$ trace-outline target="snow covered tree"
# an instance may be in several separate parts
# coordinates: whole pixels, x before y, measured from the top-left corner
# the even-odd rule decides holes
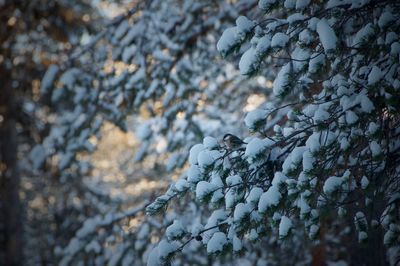
[[[148,265],[168,264],[176,252],[184,250],[189,242],[201,241],[210,255],[240,252],[246,241],[277,237],[279,243],[283,243],[303,230],[322,250],[330,248],[326,235],[330,234],[345,248],[344,252],[337,248],[326,260],[341,258],[350,263],[376,265],[388,263],[394,266],[400,262],[399,177],[400,144],[399,133],[400,71],[399,67],[400,53],[399,32],[400,5],[394,1],[359,1],[259,0],[258,7],[266,13],[254,21],[242,15],[237,18],[236,25],[225,30],[217,44],[218,51],[224,56],[240,54],[239,67],[241,75],[251,76],[272,66],[271,61],[280,67],[273,84],[273,94],[264,105],[246,115],[245,124],[254,135],[245,139],[240,147],[233,148],[221,144],[214,137],[205,137],[203,142],[191,148],[188,162],[190,166],[186,173],[148,207],[147,212],[152,215],[165,209],[170,201],[189,192],[195,194],[195,201],[211,209],[212,213],[208,218],[206,213],[195,222],[189,225],[176,220],[166,229],[166,236],[150,254]],[[355,239],[360,243],[354,247],[354,242],[343,239]],[[275,116],[284,110],[285,117]]]
[[[228,1],[204,1],[200,3],[189,1],[140,1],[129,4],[129,10],[105,23],[104,28],[84,45],[77,48],[70,58],[63,64],[51,66],[42,80],[41,94],[50,100],[55,119],[49,134],[35,149],[43,152],[41,159],[54,167],[61,182],[70,184],[70,189],[66,188],[63,205],[64,211],[74,213],[62,226],[76,229],[67,244],[60,243],[56,250],[62,265],[72,264],[82,261],[97,263],[127,263],[134,258],[146,259],[153,246],[152,239],[159,236],[160,229],[174,220],[172,212],[161,222],[151,217],[141,218],[144,208],[133,207],[134,213],[126,206],[137,204],[140,199],[122,204],[112,201],[111,197],[83,180],[90,180],[90,163],[81,159],[96,149],[95,143],[102,137],[101,127],[109,121],[125,131],[134,131],[142,144],[134,160],[149,162],[155,169],[160,168],[176,176],[181,175],[190,147],[206,135],[221,135],[226,129],[239,134],[242,129],[235,124],[242,114],[242,109],[247,103],[249,94],[269,94],[269,89],[263,88],[265,77],[259,81],[244,79],[233,67],[220,60],[216,45],[217,40],[222,32],[222,25],[231,24],[239,13],[253,14],[256,10],[257,1],[242,1],[235,3]],[[206,252],[194,257],[189,253],[182,260],[207,265]],[[126,225],[139,220],[143,223],[139,226],[135,226],[127,232]],[[192,215],[188,216],[188,221],[199,211],[197,206],[192,206]],[[267,69],[266,77],[272,74]],[[77,197],[80,204],[74,204]]]
[[[40,136],[28,130],[28,147],[20,145],[20,164],[32,176],[43,176],[46,181],[35,183],[31,193],[41,196],[27,203],[49,209],[44,220],[35,220],[44,228],[42,238],[51,245],[39,259],[57,259],[60,265],[141,265],[145,264],[208,265],[212,264],[265,265],[323,264],[331,261],[378,265],[387,262],[395,266],[399,260],[399,129],[399,5],[393,1],[343,0],[318,1],[302,0],[252,0],[232,1],[155,0],[151,1],[124,1],[117,9],[125,11],[110,19],[93,20],[96,16],[85,14],[86,2],[52,1],[50,12],[41,1],[31,1],[24,17],[18,9],[5,16],[5,24],[12,26],[22,18],[39,15],[38,26],[27,35],[23,34],[6,34],[5,50],[29,52],[23,56],[4,55],[6,76],[12,72],[13,80],[25,80],[36,85],[22,105],[25,114],[33,113]],[[99,182],[91,164],[97,158],[91,158],[110,123],[125,131],[134,132],[141,145],[133,161],[125,163],[136,167],[131,172],[144,172],[159,183],[175,181],[166,192],[151,203],[142,197],[126,197],[121,187],[113,194],[109,184]],[[39,72],[34,75],[20,75],[19,69],[25,69],[30,55],[34,62],[40,62],[42,51],[50,51],[54,60],[34,66]],[[2,143],[11,131],[21,127],[1,122]],[[13,90],[8,90],[1,98],[2,111],[7,110]],[[49,32],[69,41],[62,45],[55,41],[46,46]],[[233,145],[222,142],[234,138],[226,133],[249,136]],[[2,154],[10,155],[12,168],[16,159],[14,146],[8,154],[6,145],[2,145]],[[35,241],[27,241],[31,251],[42,250]],[[35,79],[42,74],[43,65],[49,66],[40,84]],[[21,83],[4,80],[6,85],[15,88]],[[122,186],[140,186],[131,179]],[[55,16],[43,20],[42,10]],[[25,44],[39,44],[33,49],[25,49]],[[84,31],[80,31],[82,22],[90,22]],[[70,56],[56,48],[64,45]],[[36,216],[35,207],[30,207],[29,215]],[[12,196],[17,195],[18,185],[13,187]],[[98,12],[113,13],[112,7]],[[21,123],[24,133],[28,124]],[[9,122],[8,114],[0,114]],[[259,105],[256,110],[248,105]]]

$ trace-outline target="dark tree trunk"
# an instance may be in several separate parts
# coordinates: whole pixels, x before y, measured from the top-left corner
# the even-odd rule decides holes
[[[14,96],[14,91],[11,85],[11,73],[4,64],[0,64],[0,156],[0,169],[1,173],[0,178],[0,265],[22,265],[22,234],[21,207],[19,195],[19,188],[20,178],[18,170],[17,157],[17,148],[16,115],[16,106]]]

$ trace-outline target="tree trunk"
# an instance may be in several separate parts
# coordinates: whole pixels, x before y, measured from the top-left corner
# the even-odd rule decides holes
[[[22,264],[22,236],[21,207],[19,195],[19,187],[20,179],[17,162],[17,148],[16,115],[16,106],[14,96],[14,90],[11,85],[11,73],[4,64],[0,64],[0,82],[1,86],[0,93],[0,184],[0,264],[13,266]]]

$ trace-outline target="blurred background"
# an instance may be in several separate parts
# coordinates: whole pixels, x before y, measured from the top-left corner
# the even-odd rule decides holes
[[[263,16],[255,0],[142,0],[119,1],[83,0],[0,0],[0,199],[0,265],[145,265],[150,251],[164,235],[164,229],[179,215],[183,223],[206,223],[211,211],[188,200],[192,195],[177,199],[162,216],[146,216],[144,207],[168,189],[170,183],[185,174],[190,146],[203,141],[204,136],[211,136],[219,140],[228,132],[243,137],[249,134],[244,122],[245,114],[261,106],[267,109],[274,77],[284,60],[265,58],[265,66],[249,80],[241,76],[237,66],[241,53],[227,60],[222,58],[215,47],[223,31],[234,24],[237,17],[243,15],[255,20]],[[350,237],[352,218],[330,219],[321,224],[320,238],[311,244],[302,230],[296,230],[291,238],[283,243],[273,236],[256,241],[258,236],[249,232],[242,255],[223,254],[217,258],[209,257],[200,242],[193,241],[174,259],[174,265],[326,265],[347,265],[345,261],[379,261],[383,262],[382,257],[373,258],[368,248],[384,257],[383,244],[371,235],[371,246],[359,246],[356,240]],[[281,109],[267,123],[264,134],[272,130],[271,126],[285,123],[287,109]],[[246,51],[250,44],[241,48]]]
[[[144,206],[167,189],[169,183],[182,175],[189,148],[209,134],[219,139],[226,131],[242,135],[244,128],[235,121],[266,101],[272,85],[270,72],[249,81],[240,78],[237,67],[223,60],[216,51],[215,44],[226,25],[231,25],[239,14],[256,12],[257,1],[181,1],[21,0],[0,0],[0,85],[0,132],[1,166],[0,265],[143,265],[149,251],[163,234],[161,228],[175,219],[175,210],[187,213],[187,219],[192,220],[200,210],[198,206],[175,205],[165,217],[147,217],[144,213]],[[202,251],[194,256],[189,251],[185,263],[207,265],[210,259]],[[192,249],[196,250],[200,247],[194,244]]]

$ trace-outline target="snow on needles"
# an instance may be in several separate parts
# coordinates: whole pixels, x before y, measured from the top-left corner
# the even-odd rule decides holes
[[[274,185],[270,187],[267,192],[264,192],[261,196],[259,200],[258,207],[259,212],[264,213],[262,212],[266,212],[269,208],[274,207],[276,207],[279,203],[282,196],[280,192],[279,191],[278,186]]]
[[[250,75],[258,69],[263,58],[265,57],[266,53],[270,47],[270,40],[268,36],[264,36],[258,40],[256,45],[254,48],[253,46],[244,53],[241,58],[239,62],[239,66],[240,72],[243,75]]]
[[[283,95],[285,91],[286,91],[289,84],[289,75],[291,71],[291,67],[290,63],[288,63],[284,65],[279,72],[273,83],[273,91],[274,95],[279,96]]]
[[[257,138],[254,138],[247,144],[245,152],[245,156],[247,157],[249,161],[253,161],[253,159],[254,159],[263,152],[267,150],[274,142],[268,139],[260,139],[256,137]]]
[[[247,34],[251,31],[255,24],[255,23],[251,21],[247,18],[243,16],[237,17],[236,24],[237,26],[226,29],[223,33],[220,39],[217,44],[217,50],[224,56],[228,55],[235,47],[245,40]]]
[[[216,232],[211,238],[207,244],[207,253],[211,254],[214,253],[221,252],[226,244],[227,244],[227,239],[225,234],[221,232]]]
[[[328,52],[335,49],[336,48],[337,38],[334,31],[333,30],[326,19],[322,19],[317,23],[317,27],[316,29],[319,36],[321,42],[324,48],[325,52]]]
[[[268,110],[260,109],[255,109],[247,114],[244,121],[245,121],[246,126],[250,129],[254,129],[253,130],[257,128],[257,124],[264,121],[265,120],[268,113]]]
[[[166,230],[166,233],[168,240],[172,241],[173,240],[179,239],[181,237],[185,234],[185,231],[182,224],[179,220],[174,220],[173,224],[169,226]]]
[[[289,217],[283,216],[282,215],[281,220],[279,226],[279,237],[282,238],[286,237],[289,233],[291,229],[293,226],[292,222]]]
[[[324,193],[328,195],[330,195],[332,194],[340,188],[343,182],[342,178],[335,176],[330,176],[325,182],[323,188]]]

